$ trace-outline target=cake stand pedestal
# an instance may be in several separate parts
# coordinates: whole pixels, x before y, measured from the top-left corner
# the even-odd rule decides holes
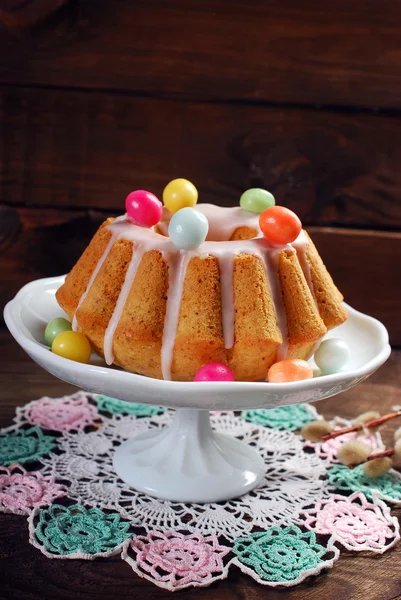
[[[121,479],[136,489],[149,495],[173,501],[188,502],[216,502],[239,496],[249,491],[262,480],[265,472],[264,462],[256,450],[232,437],[214,432],[211,427],[208,410],[178,409],[175,414],[172,425],[163,429],[147,432],[125,442],[115,451],[113,463],[115,470]]]
[[[99,357],[93,355],[89,364],[76,363],[53,354],[44,343],[44,328],[53,317],[65,316],[55,300],[55,292],[63,284],[64,276],[34,281],[23,287],[13,300],[8,303],[4,312],[5,321],[11,333],[24,350],[42,367],[57,377],[90,392],[102,394],[130,402],[140,402],[152,405],[159,405],[177,409],[172,424],[163,430],[149,431],[123,443],[115,452],[114,467],[121,479],[136,489],[149,495],[173,501],[198,503],[222,501],[247,493],[262,480],[264,475],[264,461],[253,448],[227,435],[214,433],[210,425],[208,410],[236,410],[273,407],[315,401],[335,395],[356,385],[365,379],[384,363],[391,351],[386,329],[380,322],[348,306],[348,321],[326,336],[341,338],[349,345],[352,357],[344,370],[336,374],[319,376],[312,379],[286,384],[259,382],[182,382],[162,381],[107,367]]]

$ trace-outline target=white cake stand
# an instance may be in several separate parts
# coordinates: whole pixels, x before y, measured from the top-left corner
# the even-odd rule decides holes
[[[332,396],[357,385],[383,364],[390,354],[387,331],[380,322],[349,307],[349,320],[326,337],[339,337],[346,341],[351,351],[351,358],[345,369],[338,373],[287,384],[277,384],[262,382],[210,382],[204,383],[163,381],[108,367],[94,354],[89,365],[77,363],[53,354],[44,343],[44,328],[53,317],[65,316],[55,300],[55,293],[64,280],[64,276],[34,281],[23,287],[13,300],[8,303],[4,312],[6,324],[17,342],[42,367],[57,377],[90,392],[100,393],[123,400],[163,406],[177,409],[171,426],[139,435],[118,447],[114,456],[114,467],[121,479],[138,490],[155,497],[182,502],[214,502],[226,500],[246,493],[262,480],[265,472],[263,460],[253,448],[229,436],[213,432],[209,419],[209,410],[233,410],[275,407],[318,400]]]

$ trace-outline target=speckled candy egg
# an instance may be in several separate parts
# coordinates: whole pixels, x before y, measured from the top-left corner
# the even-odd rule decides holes
[[[137,190],[130,193],[127,197],[125,202],[126,210],[128,217],[138,225],[145,227],[151,227],[157,224],[161,220],[163,207],[159,199],[153,194],[145,190]]]
[[[267,380],[272,383],[286,383],[313,378],[313,371],[309,363],[301,359],[284,359],[286,360],[279,361],[275,363],[269,368],[268,373]]]
[[[257,214],[261,214],[265,210],[275,205],[275,199],[273,195],[265,189],[259,188],[252,188],[247,190],[241,195],[240,200],[240,205],[243,210],[249,212]]]
[[[199,211],[195,209],[187,207],[180,210],[172,216],[169,225],[168,232],[171,240],[176,247],[183,250],[191,250],[196,248],[204,242],[207,236],[209,225],[207,218]]]
[[[235,377],[233,371],[226,365],[222,363],[210,363],[203,366],[196,374],[194,380],[196,382],[232,381],[235,381]]]
[[[59,318],[55,318],[50,321],[46,327],[45,332],[45,339],[48,345],[51,346],[55,338],[61,333],[65,331],[71,331],[73,325],[66,319],[61,317]]]
[[[62,357],[81,363],[88,363],[91,355],[91,348],[90,343],[86,336],[82,332],[68,331],[64,331],[58,335],[53,341],[52,346],[52,352]]]
[[[186,207],[193,207],[196,205],[198,198],[198,192],[195,186],[189,181],[182,178],[172,180],[168,183],[163,192],[163,203],[170,212],[175,213]]]
[[[292,211],[282,206],[273,206],[263,211],[259,218],[260,227],[266,239],[275,244],[284,245],[293,242],[301,232],[302,226],[301,222],[297,215]]]
[[[314,359],[316,364],[323,372],[328,374],[340,371],[347,363],[350,357],[350,351],[348,345],[343,340],[336,338],[330,338],[322,342],[314,355]]]

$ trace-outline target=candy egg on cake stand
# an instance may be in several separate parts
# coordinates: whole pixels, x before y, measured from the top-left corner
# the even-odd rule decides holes
[[[306,365],[289,361],[276,362],[269,381],[236,381],[230,366],[223,363],[207,363],[197,373],[194,381],[172,381],[143,376],[108,365],[93,353],[88,363],[70,360],[51,351],[49,347],[51,331],[45,338],[45,329],[52,319],[66,318],[54,295],[66,279],[62,276],[35,281],[28,284],[7,304],[4,314],[7,326],[16,340],[37,363],[57,377],[90,392],[100,393],[126,401],[160,405],[175,409],[172,424],[162,430],[152,430],[122,443],[115,451],[114,467],[121,479],[141,492],[171,501],[190,502],[209,502],[224,501],[248,492],[262,481],[265,473],[265,463],[253,447],[232,437],[214,432],[210,426],[209,411],[241,410],[273,407],[315,401],[332,396],[353,387],[373,373],[389,357],[390,349],[386,328],[376,320],[347,306],[348,320],[326,336],[316,357],[322,376],[312,377],[313,359]],[[169,225],[170,240],[164,238],[164,244],[175,244],[179,254],[196,253],[203,245],[209,230],[208,217],[196,206],[197,196],[192,187],[180,181],[165,189],[165,198],[173,215]],[[262,232],[271,244],[286,244],[296,237],[299,224],[296,218],[272,204],[270,195],[251,192],[243,202],[251,216],[260,214]],[[157,226],[161,216],[161,203],[153,194],[140,190],[127,197],[127,217],[134,227],[143,228],[142,239],[148,240],[147,231]],[[69,332],[67,325],[65,330],[57,332],[62,336]],[[333,338],[341,340],[346,346],[337,343]]]

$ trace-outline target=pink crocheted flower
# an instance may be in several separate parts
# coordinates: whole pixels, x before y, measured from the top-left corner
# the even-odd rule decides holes
[[[82,431],[87,425],[92,425],[94,421],[101,418],[96,408],[88,402],[85,394],[79,392],[71,396],[67,396],[60,398],[52,398],[44,397],[29,404],[26,408],[24,415],[27,421],[42,428],[60,432],[77,431]]]
[[[333,495],[329,499],[318,502],[313,509],[302,511],[305,521],[304,525],[319,534],[330,535],[347,549],[353,551],[371,551],[381,553],[385,551],[399,540],[399,527],[398,520],[392,516],[388,507],[375,497],[373,503],[369,502],[362,492],[355,492],[349,498],[339,495]]]
[[[189,586],[209,586],[214,580],[221,579],[227,576],[228,570],[224,565],[222,559],[231,549],[220,545],[216,536],[203,537],[196,533],[183,534],[172,531],[165,533],[152,531],[146,536],[139,536],[130,541],[124,550],[122,556],[139,575],[148,579],[160,587],[172,590],[182,589]],[[131,558],[128,554],[130,550],[134,552],[135,559]]]
[[[356,433],[352,432],[347,434],[344,434],[336,438],[333,438],[322,443],[315,443],[307,441],[304,446],[314,448],[316,454],[321,458],[327,459],[330,462],[338,462],[337,457],[337,452],[343,443],[352,440],[357,439],[369,446],[372,450],[377,447],[378,443],[375,435],[359,435]]]
[[[65,495],[65,488],[61,485],[55,483],[53,478],[45,478],[40,471],[28,472],[20,465],[14,464],[8,468],[4,467],[0,467],[0,511],[18,514],[29,514],[33,508],[50,505],[54,499]]]

